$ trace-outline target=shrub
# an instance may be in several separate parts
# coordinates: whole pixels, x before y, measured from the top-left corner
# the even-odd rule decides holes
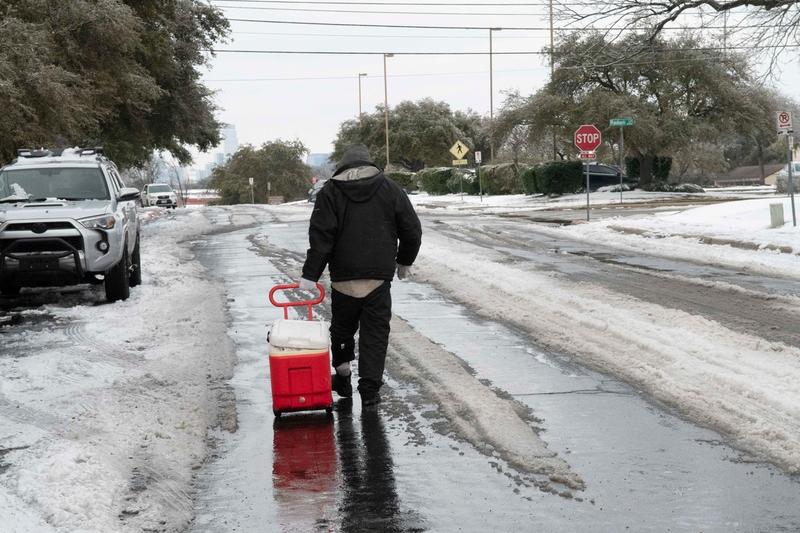
[[[546,194],[558,194],[573,193],[578,191],[582,188],[583,168],[583,163],[580,161],[557,161],[540,165],[536,170],[535,175],[536,188],[539,193]]]
[[[479,186],[476,172],[472,169],[455,169],[448,181],[448,188],[451,193],[458,193],[462,192],[462,186],[465,194],[475,195],[479,193]]]
[[[652,172],[653,180],[656,181],[667,181],[671,170],[672,162],[672,157],[666,156],[653,156]],[[625,159],[626,171],[627,176],[629,179],[636,178],[640,178],[640,158],[629,157]]]
[[[484,193],[492,195],[519,194],[523,192],[519,177],[519,169],[517,165],[513,163],[505,163],[507,164],[489,165],[481,166],[480,169]]]
[[[447,194],[451,192],[448,181],[452,178],[455,172],[453,168],[440,167],[438,168],[429,168],[421,170],[417,173],[418,180],[421,188],[426,192],[432,195],[438,195]]]
[[[416,174],[411,172],[395,171],[389,171],[384,173],[384,175],[394,181],[401,187],[407,191],[415,191],[419,189],[418,178]]]
[[[541,192],[538,187],[537,178],[537,167],[533,166],[529,167],[525,167],[520,173],[521,180],[525,194],[535,194]]]

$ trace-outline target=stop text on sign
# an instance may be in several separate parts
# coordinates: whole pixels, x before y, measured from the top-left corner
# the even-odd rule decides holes
[[[589,124],[585,125],[581,125],[576,131],[574,135],[574,144],[581,152],[592,152],[596,150],[601,143],[601,133],[596,126]]]

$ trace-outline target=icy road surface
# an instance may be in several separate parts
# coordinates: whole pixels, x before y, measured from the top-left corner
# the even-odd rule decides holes
[[[362,413],[359,400],[338,402],[334,415],[292,415],[275,422],[270,403],[266,327],[280,314],[265,297],[271,284],[296,279],[305,251],[309,205],[272,208],[245,206],[163,214],[145,226],[145,282],[126,303],[103,304],[102,291],[92,288],[26,291],[21,299],[0,301],[0,531],[200,531],[625,531],[795,531],[800,529],[800,484],[793,472],[800,442],[798,391],[792,382],[797,363],[796,281],[753,274],[744,276],[724,268],[583,243],[523,221],[485,216],[423,216],[426,234],[416,280],[392,285],[395,314],[383,406]]]

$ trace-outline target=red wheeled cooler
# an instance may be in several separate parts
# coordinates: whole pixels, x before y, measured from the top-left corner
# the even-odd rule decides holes
[[[270,291],[269,298],[273,306],[284,308],[284,318],[274,322],[268,336],[271,389],[274,415],[279,418],[283,412],[318,410],[324,409],[331,414],[333,407],[331,380],[330,343],[327,322],[313,320],[313,306],[324,301],[325,293],[323,285],[317,284],[320,295],[316,300],[277,302],[274,297],[276,291],[299,288],[298,284],[275,285]],[[288,320],[288,307],[308,306],[308,320]]]

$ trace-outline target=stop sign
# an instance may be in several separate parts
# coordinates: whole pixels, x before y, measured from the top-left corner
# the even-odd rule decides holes
[[[574,144],[581,152],[592,152],[596,150],[601,143],[601,132],[593,125],[589,124],[587,125],[582,125],[575,131],[574,138]]]

